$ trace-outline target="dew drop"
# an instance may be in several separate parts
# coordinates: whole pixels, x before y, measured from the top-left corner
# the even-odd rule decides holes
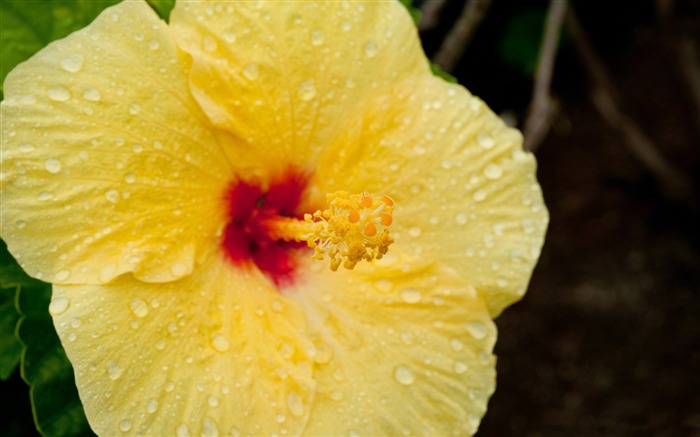
[[[19,229],[23,229],[26,226],[26,222],[22,220],[18,220],[15,222],[15,226]]]
[[[37,195],[37,200],[42,201],[46,201],[54,199],[54,194],[50,192],[47,192],[43,191],[45,192],[40,192],[38,196]]]
[[[74,54],[63,57],[60,62],[61,67],[68,72],[74,73],[80,71],[83,65],[84,58],[83,55],[77,54]]]
[[[106,365],[109,378],[113,380],[117,380],[122,375],[123,371],[123,370],[115,360],[109,360]]]
[[[208,401],[208,405],[212,407],[217,407],[219,404],[219,399],[213,396],[209,396]]]
[[[95,102],[100,100],[101,98],[101,94],[99,90],[93,87],[89,87],[84,90],[83,94],[83,98],[86,100]]]
[[[217,334],[212,337],[211,343],[213,348],[217,351],[222,353],[228,351],[230,347],[230,344],[227,338],[220,334]]]
[[[495,142],[491,136],[484,132],[481,132],[477,137],[477,141],[480,146],[485,149],[490,149],[494,147],[495,143]]]
[[[127,432],[131,429],[132,425],[131,421],[129,420],[122,420],[119,424],[119,429],[123,432]]]
[[[204,50],[208,52],[212,52],[216,50],[218,46],[217,42],[213,37],[209,36],[205,36],[202,40],[202,46]]]
[[[397,366],[394,371],[394,377],[396,381],[403,385],[411,385],[415,380],[415,376],[411,369],[404,366]]]
[[[216,422],[211,418],[208,417],[204,419],[202,429],[202,436],[207,437],[216,437],[219,435],[219,431]]]
[[[364,52],[367,57],[372,58],[377,55],[378,49],[376,44],[373,40],[369,40],[365,43],[364,48]]]
[[[140,318],[146,317],[148,315],[149,311],[147,303],[142,299],[137,297],[132,299],[129,303],[129,307],[133,314]]]
[[[304,407],[302,399],[298,392],[292,391],[287,395],[286,399],[289,410],[292,415],[298,417],[302,416],[304,413]]]
[[[415,227],[411,227],[408,231],[409,235],[413,237],[417,237],[421,235],[422,232],[420,227],[414,226]]]
[[[184,424],[180,424],[176,429],[176,433],[178,437],[188,437],[190,436],[188,427]]]
[[[480,190],[475,191],[473,194],[473,199],[478,202],[480,202],[486,199],[487,195],[486,191],[480,189]]]
[[[319,29],[312,31],[311,36],[311,42],[313,46],[319,46],[323,44],[325,40],[325,35],[323,31]]]
[[[498,277],[496,281],[497,286],[501,288],[504,288],[508,286],[508,280],[503,277]]]
[[[119,193],[116,189],[109,189],[105,194],[106,199],[110,202],[114,204],[118,203],[121,197]]]
[[[77,338],[77,334],[73,333],[71,333],[68,335],[68,339],[70,342],[74,342]]]
[[[176,277],[180,277],[186,274],[188,269],[186,265],[181,263],[176,263],[171,266],[170,271],[172,275]]]
[[[412,288],[405,288],[399,292],[400,297],[405,303],[414,304],[420,302],[422,297],[420,291],[416,289]]]
[[[484,174],[488,179],[492,180],[496,180],[502,177],[503,173],[503,171],[499,165],[492,163],[488,165],[487,165],[485,169],[484,170]]]
[[[49,310],[50,314],[54,315],[58,315],[62,314],[66,312],[70,305],[70,300],[64,297],[59,297],[52,300],[49,306]]]
[[[127,183],[131,184],[135,182],[136,180],[134,173],[126,173],[124,176],[124,181]]]
[[[466,325],[468,331],[475,339],[480,340],[486,337],[487,333],[487,329],[482,323],[478,322],[471,322]]]
[[[144,35],[140,33],[136,33],[134,36],[134,39],[138,41],[143,41],[144,37]]]
[[[450,343],[450,347],[455,351],[458,352],[462,350],[463,350],[464,346],[463,342],[456,338],[452,338],[449,343]]]
[[[141,105],[139,103],[135,102],[134,102],[129,105],[129,110],[130,114],[135,115],[139,113],[141,109]]]
[[[69,270],[63,269],[56,273],[54,280],[58,282],[65,281],[69,277],[71,273]]]
[[[26,143],[22,143],[24,144],[20,144],[18,148],[20,152],[25,153],[29,153],[33,151],[34,150],[34,146],[32,144]]]
[[[455,222],[460,225],[463,225],[467,223],[468,217],[466,213],[464,212],[460,212],[456,214],[455,218]]]
[[[460,361],[455,361],[453,368],[455,373],[457,374],[461,374],[465,373],[468,369],[468,367],[464,362]]]
[[[251,63],[246,66],[243,70],[243,74],[247,79],[252,81],[257,79],[259,76],[259,70],[257,65],[253,63]]]
[[[158,350],[162,350],[161,351],[165,349],[166,344],[164,340],[159,340],[155,343],[154,347]]]
[[[349,31],[352,27],[351,23],[349,21],[345,20],[344,19],[341,23],[341,29],[344,31]]]
[[[62,167],[62,166],[60,162],[56,159],[52,158],[48,159],[44,162],[44,164],[46,169],[49,173],[54,174],[59,173]]]
[[[33,104],[37,101],[35,96],[30,94],[24,96],[20,99],[20,103],[25,104]]]
[[[376,289],[379,291],[383,293],[388,293],[392,291],[394,287],[392,282],[390,280],[386,279],[378,279],[374,284]]]
[[[313,79],[308,79],[303,81],[298,85],[297,90],[297,94],[299,98],[303,101],[308,101],[312,99],[316,96],[316,90]]]
[[[55,85],[48,89],[48,97],[52,100],[61,102],[66,101],[70,98],[70,93],[67,88],[61,85]]]
[[[158,40],[153,39],[149,41],[148,45],[149,49],[153,50],[157,50],[160,46],[160,44]]]
[[[233,43],[236,41],[236,37],[234,33],[230,31],[226,31],[223,35],[224,39],[227,43]]]
[[[146,408],[147,406],[147,412],[152,414],[153,413],[157,410],[158,406],[158,401],[155,399],[150,399],[147,403]]]

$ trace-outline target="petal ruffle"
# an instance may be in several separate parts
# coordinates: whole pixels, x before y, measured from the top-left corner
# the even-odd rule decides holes
[[[395,84],[389,92],[377,95],[355,123],[356,128],[348,130],[332,147],[336,152],[320,162],[313,181],[321,192],[341,189],[358,192],[366,191],[391,195],[397,201],[392,232],[396,239],[395,248],[430,259],[440,260],[451,266],[472,284],[487,304],[492,316],[498,315],[504,308],[522,297],[541,249],[548,219],[540,188],[535,178],[536,164],[533,156],[523,151],[521,133],[508,127],[479,99],[460,86],[426,75]]]
[[[306,352],[312,347],[306,340],[305,322],[298,304],[279,294],[262,275],[252,270],[233,269],[223,258],[213,257],[191,275],[170,283],[146,284],[123,275],[107,285],[55,285],[50,308],[56,328],[75,371],[77,385],[91,426],[98,435],[115,435],[120,430],[129,435],[268,435],[281,434],[298,435],[305,425],[314,392],[313,363]]]
[[[490,396],[495,388],[495,361],[492,352],[497,333],[485,305],[468,283],[451,269],[437,263],[412,260],[395,251],[376,265],[361,265],[355,271],[334,273],[326,269],[314,274],[310,284],[291,297],[301,303],[307,319],[308,334],[316,345],[315,360],[325,363],[316,367],[316,393],[305,435],[470,435],[476,432]]]
[[[52,44],[8,74],[2,106],[2,236],[25,270],[37,278],[59,283],[104,283],[125,272],[133,272],[139,279],[158,282],[174,279],[190,272],[194,262],[216,247],[216,232],[224,223],[221,195],[232,171],[217,141],[211,135],[206,118],[189,92],[185,71],[168,26],[160,20],[144,1],[128,1],[104,11],[90,26]]]
[[[419,72],[429,74],[429,68],[418,39],[415,27],[404,7],[398,2],[179,2],[170,18],[180,48],[191,56],[190,86],[194,95],[215,126],[227,132],[232,160],[261,170],[258,162],[278,162],[313,171],[319,155],[328,153],[328,147],[365,108],[365,102],[380,89]]]

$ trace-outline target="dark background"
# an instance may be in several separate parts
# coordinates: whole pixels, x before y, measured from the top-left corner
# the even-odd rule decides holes
[[[625,135],[595,108],[591,96],[593,83],[565,25],[552,80],[553,113],[550,133],[537,149],[538,175],[552,219],[542,254],[525,298],[498,317],[498,385],[480,429],[479,436],[588,436],[592,435],[681,436],[700,435],[700,220],[698,194],[700,167],[700,102],[689,75],[700,75],[697,65],[700,55],[700,1],[601,1],[581,0],[571,5],[616,89],[621,110],[651,139],[655,148],[674,166],[674,172],[687,182],[686,191],[671,188],[634,154]],[[513,53],[533,43],[523,36],[536,34],[536,28],[519,35],[520,49],[507,40],[517,27],[547,16],[548,1],[494,1],[453,73],[463,85],[485,100],[498,113],[508,112],[522,123],[531,99],[533,79],[527,66],[512,61]],[[448,0],[440,16],[439,26],[421,33],[428,56],[434,55],[462,8],[464,1]],[[690,43],[696,51],[684,50]]]

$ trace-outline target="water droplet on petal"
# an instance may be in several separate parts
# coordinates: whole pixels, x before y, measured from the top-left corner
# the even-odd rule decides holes
[[[377,46],[375,42],[371,40],[369,40],[365,43],[364,48],[364,52],[367,57],[372,58],[377,54],[378,50]]]
[[[414,226],[415,227],[411,227],[408,231],[409,235],[413,237],[417,237],[421,235],[422,231],[420,227]]]
[[[220,334],[215,334],[212,338],[211,342],[212,346],[216,351],[221,352],[225,352],[229,350],[230,344],[227,338]]]
[[[230,31],[226,31],[223,35],[224,39],[227,43],[233,43],[236,41],[236,37],[234,33]]]
[[[129,109],[130,114],[135,115],[139,113],[141,109],[141,105],[139,104],[140,103],[134,102],[130,104]]]
[[[252,63],[246,66],[243,70],[243,75],[249,80],[256,80],[259,76],[259,70],[257,65]]]
[[[383,293],[387,293],[392,291],[393,289],[393,284],[390,280],[386,279],[378,279],[374,284],[376,289],[381,292]]]
[[[108,375],[110,379],[115,380],[119,378],[122,374],[123,370],[115,360],[111,360],[106,363]]]
[[[174,277],[180,277],[186,274],[188,270],[188,267],[184,264],[180,263],[176,263],[171,266],[170,271]]]
[[[147,403],[147,412],[149,413],[153,413],[157,410],[158,406],[158,401],[155,399],[150,399]]]
[[[157,50],[160,46],[160,44],[158,40],[153,39],[149,41],[148,45],[149,49],[153,50]]]
[[[202,429],[202,437],[216,437],[219,435],[219,431],[216,422],[211,418],[208,417],[204,419]]]
[[[286,399],[289,410],[292,415],[298,417],[302,416],[304,413],[304,407],[302,399],[300,395],[296,391],[292,391],[287,395]]]
[[[415,380],[415,376],[411,369],[404,366],[398,366],[394,371],[394,377],[396,381],[403,385],[411,385]]]
[[[475,191],[473,194],[473,199],[478,202],[480,202],[486,199],[487,195],[486,191],[480,189],[480,190]]]
[[[416,289],[412,288],[407,288],[400,291],[399,294],[403,301],[410,304],[414,304],[420,302],[422,297],[420,291]]]
[[[65,281],[69,277],[71,273],[69,270],[63,269],[56,273],[54,280],[58,282]]]
[[[188,427],[184,424],[180,424],[176,429],[176,431],[177,437],[189,437],[190,435]]]
[[[136,180],[136,178],[134,174],[132,173],[126,173],[124,177],[124,180],[125,182],[130,184],[135,182]]]
[[[463,342],[456,338],[452,338],[450,341],[450,346],[454,351],[458,352],[462,350],[463,350],[464,346]]]
[[[121,197],[119,193],[116,189],[109,189],[105,194],[106,199],[110,202],[114,204],[118,203]]]
[[[56,159],[52,158],[45,160],[45,167],[48,172],[52,174],[57,174],[55,173],[61,172],[60,171],[62,167],[61,163]]]
[[[34,146],[32,144],[26,143],[24,143],[18,146],[19,151],[23,153],[29,153],[33,151],[34,150]]]
[[[475,339],[480,340],[486,337],[487,333],[487,329],[482,323],[478,322],[471,322],[466,325],[466,327],[469,332]]]
[[[456,361],[454,364],[453,368],[456,374],[461,374],[465,373],[468,369],[468,367],[465,363],[460,361]]]
[[[503,171],[499,165],[492,163],[491,164],[487,165],[485,169],[484,170],[484,175],[489,179],[494,180],[498,179],[503,175]]]
[[[70,98],[70,93],[67,88],[61,85],[55,85],[48,89],[48,97],[52,100],[61,102],[66,101]]]
[[[351,23],[349,21],[345,20],[344,19],[341,23],[341,29],[344,31],[349,31],[352,27]]]
[[[44,190],[42,193],[41,191],[37,197],[37,200],[42,201],[46,201],[54,199],[54,194],[50,192],[46,192]]]
[[[325,35],[323,31],[319,29],[312,31],[311,36],[311,41],[312,45],[317,46],[321,45],[324,43],[325,39]]]
[[[71,54],[73,55],[68,55],[62,58],[60,62],[61,67],[65,70],[72,73],[78,72],[82,68],[84,59],[83,55],[79,54]]]
[[[95,88],[91,87],[89,87],[84,90],[83,95],[84,99],[86,100],[95,102],[100,100],[101,98],[101,94],[99,90]]]
[[[217,42],[213,37],[209,36],[205,36],[202,40],[202,45],[204,50],[210,52],[212,52],[216,50],[218,46]]]
[[[208,401],[209,406],[213,407],[217,407],[219,404],[219,399],[213,396],[209,396]]]
[[[22,220],[18,220],[15,222],[15,226],[19,229],[23,229],[26,226],[26,222]]]
[[[455,218],[455,222],[460,225],[463,225],[467,223],[468,217],[466,213],[464,212],[460,212],[456,214]]]
[[[481,132],[477,137],[477,141],[480,146],[485,149],[490,149],[494,147],[495,143],[495,142],[487,133],[483,132]]]
[[[298,85],[297,90],[297,94],[299,98],[303,101],[308,101],[312,99],[316,96],[316,90],[313,79],[308,79],[303,81]]]
[[[131,429],[132,425],[131,421],[129,420],[122,420],[119,424],[119,429],[123,432],[127,432]]]
[[[147,303],[143,299],[139,298],[135,298],[130,301],[129,306],[130,309],[137,317],[142,318],[148,316],[149,310]]]
[[[49,310],[50,314],[55,315],[53,316],[62,314],[67,311],[70,305],[70,300],[64,297],[53,298],[49,306]]]

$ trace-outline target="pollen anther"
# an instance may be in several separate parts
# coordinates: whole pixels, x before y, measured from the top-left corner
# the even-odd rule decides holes
[[[276,217],[268,222],[273,238],[290,241],[305,241],[314,251],[313,260],[323,260],[327,256],[330,260],[330,269],[336,271],[341,264],[348,269],[353,269],[360,260],[370,261],[384,257],[394,240],[389,234],[388,226],[393,222],[393,202],[388,196],[378,197],[366,194],[352,194],[342,191],[327,194],[328,208],[311,214],[305,214],[303,220],[286,217]]]

